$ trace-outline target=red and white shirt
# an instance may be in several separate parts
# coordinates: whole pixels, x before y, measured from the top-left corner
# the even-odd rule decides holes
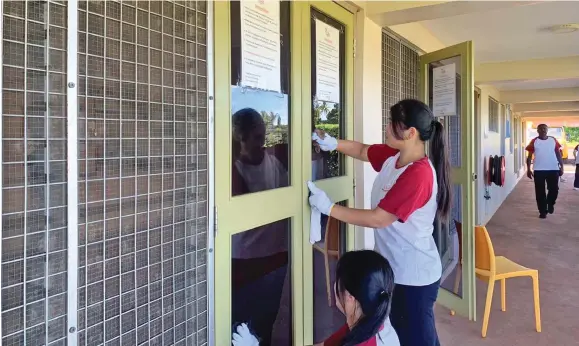
[[[555,138],[550,136],[545,139],[541,139],[540,137],[534,137],[526,148],[527,151],[534,154],[533,169],[536,171],[558,171],[560,168],[558,159],[556,153],[561,150],[561,146]]]
[[[399,340],[396,333],[390,323],[388,319],[384,326],[380,330],[377,335],[362,343],[355,346],[400,346]],[[342,341],[346,336],[350,330],[347,324],[346,324],[324,341],[323,346],[342,346]]]
[[[368,150],[368,158],[374,169],[379,173],[373,185],[371,196],[371,209],[378,207],[397,217],[398,221],[384,228],[375,229],[375,250],[384,256],[393,268],[395,283],[412,286],[425,286],[435,282],[441,278],[442,268],[440,257],[433,237],[434,223],[437,207],[436,199],[438,189],[435,169],[427,157],[402,167],[398,167],[399,152],[384,144],[371,146]]]

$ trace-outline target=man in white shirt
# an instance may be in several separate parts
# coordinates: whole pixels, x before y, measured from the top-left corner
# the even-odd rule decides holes
[[[574,148],[573,153],[575,160],[576,170],[575,170],[574,189],[575,191],[579,191],[579,145],[578,145]]]
[[[542,219],[546,218],[547,213],[552,214],[554,211],[554,207],[558,195],[559,183],[559,178],[563,175],[564,169],[561,151],[561,146],[555,138],[547,135],[549,127],[545,124],[541,124],[537,127],[538,137],[533,138],[526,148],[528,152],[527,163],[527,175],[530,179],[534,178],[536,199],[538,208]],[[548,192],[544,191],[546,183]],[[531,163],[533,163],[533,170],[531,170]]]

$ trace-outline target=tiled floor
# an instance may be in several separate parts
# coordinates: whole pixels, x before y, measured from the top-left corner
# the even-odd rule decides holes
[[[481,338],[482,317],[487,288],[485,283],[477,281],[477,322],[470,322],[461,317],[449,315],[448,309],[436,306],[437,329],[443,346],[494,346],[503,345],[514,346],[523,345],[544,346],[560,345],[564,346],[579,345],[579,271],[578,267],[579,263],[579,192],[573,190],[573,174],[565,174],[567,181],[560,186],[560,192],[555,212],[545,220],[538,219],[534,195],[533,183],[525,178],[517,186],[487,226],[497,255],[503,255],[525,266],[538,269],[540,290],[542,323],[542,332],[538,334],[535,330],[531,282],[530,278],[515,278],[507,281],[507,312],[500,312],[500,286],[496,284],[488,331],[486,339]]]

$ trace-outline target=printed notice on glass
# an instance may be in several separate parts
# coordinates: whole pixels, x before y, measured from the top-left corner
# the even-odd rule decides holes
[[[435,116],[451,116],[457,114],[456,109],[456,64],[451,64],[439,67],[433,69],[433,111]]]
[[[316,37],[315,42],[316,48],[316,97],[318,101],[325,101],[335,103],[340,103],[340,67],[339,63],[340,41],[340,34],[339,30],[321,21],[316,19],[315,22]]]
[[[256,1],[248,0],[240,1],[241,39],[241,85],[247,87],[260,89],[270,91],[281,92],[281,85],[280,70],[281,60],[280,37],[280,4],[279,0]]]

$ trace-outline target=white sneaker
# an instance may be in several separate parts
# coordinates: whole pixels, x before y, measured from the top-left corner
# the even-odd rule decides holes
[[[574,188],[575,191],[579,191],[579,188]]]

